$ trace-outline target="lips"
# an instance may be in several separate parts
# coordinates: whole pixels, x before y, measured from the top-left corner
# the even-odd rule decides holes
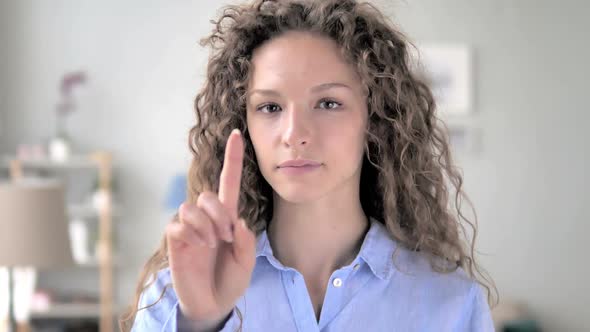
[[[284,162],[278,166],[279,168],[290,167],[295,167],[314,166],[319,166],[322,164],[318,162],[313,160],[299,159],[295,159],[297,160],[291,160]]]

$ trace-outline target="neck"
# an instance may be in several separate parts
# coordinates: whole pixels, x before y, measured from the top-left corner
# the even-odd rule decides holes
[[[295,268],[300,272],[315,279],[327,279],[333,271],[352,262],[357,255],[369,226],[369,222],[362,209],[357,188],[355,193],[342,192],[329,195],[311,202],[299,203],[284,202],[275,192],[274,199],[274,214],[268,229],[268,237],[275,256],[283,265]]]

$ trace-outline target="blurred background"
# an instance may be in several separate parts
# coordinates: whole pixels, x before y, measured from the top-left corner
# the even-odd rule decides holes
[[[182,177],[190,162],[186,135],[193,122],[192,101],[203,81],[208,52],[197,44],[213,28],[209,22],[225,2],[209,0],[146,1],[0,0],[0,176],[6,179],[17,174],[26,177],[57,177],[65,180],[69,237],[75,262],[73,266],[39,269],[30,314],[35,330],[96,330],[101,310],[117,315],[133,298],[139,272],[158,244],[184,190]],[[456,162],[463,169],[465,189],[474,204],[479,220],[478,247],[480,262],[495,280],[503,306],[496,316],[530,320],[543,331],[590,331],[590,299],[588,246],[590,191],[587,171],[590,167],[588,89],[590,46],[588,42],[590,3],[586,1],[510,0],[437,0],[374,1],[416,44],[432,50],[430,60],[450,56],[449,63],[441,65],[440,89],[449,89],[447,108]],[[7,299],[6,289],[0,287],[0,300]],[[97,259],[100,251],[108,252],[108,259]],[[0,231],[8,235],[10,227]]]

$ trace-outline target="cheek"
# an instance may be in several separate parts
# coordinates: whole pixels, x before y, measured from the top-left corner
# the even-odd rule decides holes
[[[332,127],[331,125],[329,130],[324,130],[322,133],[321,139],[324,143],[325,151],[331,160],[329,164],[336,165],[340,165],[337,167],[346,167],[346,169],[355,170],[361,162],[364,149],[364,127],[360,127],[358,123],[348,124],[341,123],[337,126]]]
[[[272,159],[271,142],[268,131],[263,128],[260,128],[260,125],[256,123],[248,123],[248,129],[250,138],[255,154],[258,164],[262,171],[271,165],[273,161]]]
[[[346,150],[350,150],[354,147],[358,147],[359,145],[363,145],[365,134],[365,122],[359,117],[355,116],[337,121],[332,120],[330,121],[326,121],[322,124],[321,133],[322,137],[331,144],[341,145]]]

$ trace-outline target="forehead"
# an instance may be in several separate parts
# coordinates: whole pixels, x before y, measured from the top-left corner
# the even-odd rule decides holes
[[[288,32],[265,43],[254,51],[252,59],[253,70],[250,83],[252,87],[260,85],[303,84],[321,84],[330,81],[337,81],[354,85],[359,84],[359,80],[353,67],[345,61],[336,43],[332,39],[304,32]]]

